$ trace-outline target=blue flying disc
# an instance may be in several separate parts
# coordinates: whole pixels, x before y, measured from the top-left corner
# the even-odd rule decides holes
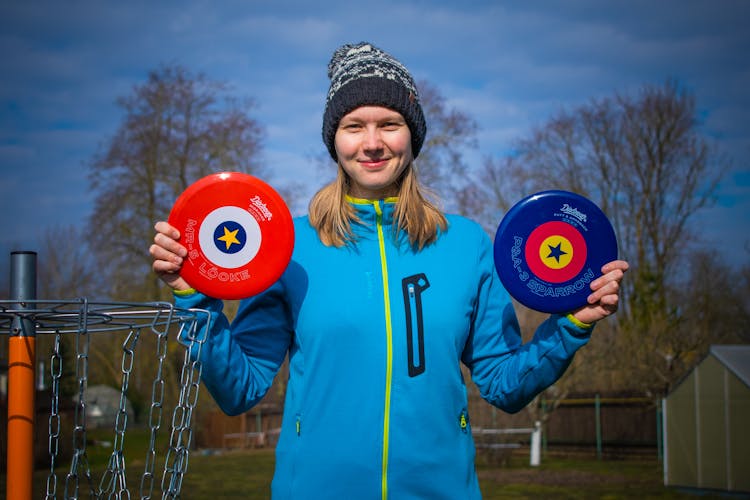
[[[534,310],[550,313],[567,313],[586,305],[591,282],[601,275],[601,269],[603,265],[617,258],[618,251],[616,237],[611,223],[599,207],[587,198],[572,192],[557,190],[548,190],[531,195],[521,200],[510,209],[499,224],[494,241],[494,259],[497,272],[508,292],[520,303]]]

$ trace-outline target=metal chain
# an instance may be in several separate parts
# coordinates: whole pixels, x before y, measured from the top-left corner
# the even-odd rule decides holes
[[[136,347],[140,336],[140,329],[131,329],[122,345],[123,353],[121,365],[122,378],[118,411],[115,420],[115,437],[113,451],[110,457],[107,468],[100,481],[99,490],[100,495],[107,494],[108,498],[130,498],[127,488],[123,447],[128,419],[126,403],[130,377],[133,367]]]
[[[61,335],[58,331],[55,335],[54,346],[50,361],[51,389],[51,402],[50,415],[48,421],[48,452],[50,456],[50,471],[47,478],[46,495],[47,500],[56,498],[57,492],[57,476],[55,472],[56,459],[59,451],[60,421],[59,406],[59,397],[60,381],[62,374]]]
[[[93,331],[113,319],[109,315],[90,308],[86,298],[76,303],[77,313],[64,310],[60,314],[53,308],[48,311],[50,318],[72,319],[74,323],[68,323],[47,332],[56,335],[50,361],[51,391],[50,414],[48,420],[48,449],[50,464],[46,488],[46,500],[56,499],[58,494],[58,480],[55,470],[59,459],[61,427],[60,394],[64,366],[63,351],[63,334],[75,334],[75,371],[77,390],[72,441],[73,449],[70,468],[65,478],[64,499],[76,499],[88,489],[88,498],[131,498],[126,481],[124,442],[128,425],[127,396],[142,328],[147,325],[130,325],[128,334],[122,346],[122,373],[119,406],[115,422],[115,437],[113,450],[97,491],[93,483],[87,452],[87,407],[86,396],[89,379],[89,364],[91,341],[89,322],[95,325]],[[169,367],[164,365],[168,354],[168,339],[170,331],[176,328],[179,341],[185,348],[179,379],[178,400],[172,412],[170,440],[164,463],[164,473],[161,479],[162,498],[179,498],[183,479],[188,467],[189,453],[193,438],[192,417],[198,401],[202,368],[201,362],[192,360],[200,358],[201,348],[209,329],[210,314],[203,310],[190,310],[190,315],[177,314],[172,304],[158,304],[148,326],[156,336],[156,372],[152,385],[151,404],[148,417],[149,443],[139,493],[140,499],[151,499],[154,487],[154,471],[157,459],[156,444],[165,406],[165,374],[169,373]],[[126,317],[127,312],[116,319]],[[203,314],[206,319],[198,319]]]
[[[194,357],[199,360],[202,343],[193,341],[185,351],[180,379],[180,392],[178,404],[173,414],[170,444],[165,461],[165,468],[162,483],[163,498],[179,498],[183,479],[188,467],[189,452],[192,441],[192,431],[191,422],[193,411],[197,405],[202,369],[201,362],[191,360],[191,351],[195,350]],[[189,327],[188,338],[195,341],[197,322],[193,322]],[[182,323],[180,334],[184,332],[186,325]]]
[[[167,354],[167,327],[163,331],[159,331],[154,327],[152,329],[157,336],[156,346],[157,364],[156,374],[152,386],[152,392],[151,405],[149,411],[149,421],[150,437],[145,466],[141,479],[140,490],[140,497],[143,499],[150,499],[153,492],[154,478],[154,468],[156,457],[156,437],[161,424],[164,402],[165,384],[163,374],[164,361]],[[167,321],[168,326],[171,321]]]
[[[88,363],[90,340],[88,329],[88,304],[84,298],[79,316],[79,323],[76,335],[76,376],[78,384],[78,400],[75,410],[75,419],[73,437],[73,455],[70,470],[66,477],[65,484],[65,498],[77,499],[80,487],[79,471],[82,471],[88,485],[91,497],[96,497],[91,477],[91,474],[86,453],[86,403],[85,394],[88,376]]]

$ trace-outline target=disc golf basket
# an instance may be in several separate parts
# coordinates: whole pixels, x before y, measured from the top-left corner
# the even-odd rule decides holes
[[[35,424],[48,426],[48,449],[50,465],[46,483],[46,498],[93,498],[131,498],[126,479],[126,434],[129,422],[127,407],[130,382],[135,375],[136,359],[143,356],[154,373],[147,419],[148,446],[138,470],[140,481],[132,481],[137,475],[130,470],[131,484],[138,484],[137,498],[150,498],[160,490],[162,498],[179,498],[192,439],[191,421],[200,388],[201,364],[197,361],[205,336],[209,313],[203,310],[177,308],[168,303],[93,302],[86,299],[60,300],[36,300],[36,253],[15,251],[11,256],[11,292],[9,300],[0,300],[0,335],[8,335],[8,423],[6,492],[9,500],[31,499],[34,464],[34,432],[35,418],[35,342],[38,335],[52,335],[53,345],[49,360],[50,390],[50,409],[47,421]],[[89,464],[87,428],[90,422],[88,392],[91,340],[97,335],[117,335],[117,339],[124,338],[117,360],[121,366],[118,409],[114,418],[112,448],[105,470],[97,479]],[[61,383],[64,368],[69,373],[75,372],[75,388],[70,466],[61,463]],[[166,441],[166,423],[162,427],[163,413],[168,411],[165,398],[166,384],[177,379],[179,387],[171,388],[177,395],[171,415],[168,446],[163,451],[156,441],[159,434]],[[63,339],[75,341],[74,370],[69,366],[72,355],[63,356]],[[181,365],[174,369],[167,359],[181,356]]]

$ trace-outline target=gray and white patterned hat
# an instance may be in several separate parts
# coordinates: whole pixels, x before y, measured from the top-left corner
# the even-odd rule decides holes
[[[410,73],[400,62],[387,53],[369,43],[363,42],[356,44],[347,44],[340,47],[335,51],[328,65],[328,76],[331,82],[326,101],[322,131],[323,141],[327,147],[332,158],[337,160],[334,143],[334,138],[340,119],[349,112],[363,105],[380,105],[399,112],[405,119],[410,129],[413,155],[416,158],[423,144],[426,133],[426,125],[416,86]]]

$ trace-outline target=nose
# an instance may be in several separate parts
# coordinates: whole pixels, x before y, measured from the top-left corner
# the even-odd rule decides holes
[[[363,141],[363,149],[366,151],[379,151],[383,149],[383,144],[380,132],[377,127],[367,127]]]

